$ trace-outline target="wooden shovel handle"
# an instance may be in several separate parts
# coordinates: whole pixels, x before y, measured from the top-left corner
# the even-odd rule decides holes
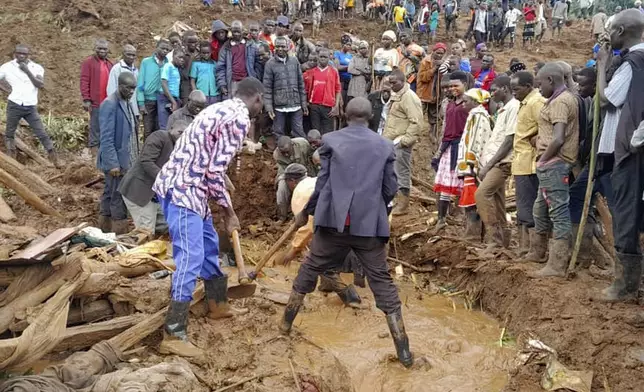
[[[295,222],[293,222],[277,241],[269,250],[260,261],[257,265],[255,270],[251,277],[255,279],[265,265],[271,258],[282,246],[291,236],[298,228]]]
[[[250,279],[246,271],[242,253],[241,249],[239,233],[237,230],[234,230],[231,235],[233,244],[233,248],[235,257],[235,261],[237,265],[238,271],[238,280],[240,284],[245,284],[250,283]]]

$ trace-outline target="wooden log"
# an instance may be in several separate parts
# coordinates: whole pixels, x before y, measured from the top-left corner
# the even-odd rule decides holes
[[[17,178],[36,194],[39,196],[44,196],[53,194],[55,190],[50,184],[37,175],[20,163],[6,154],[0,152],[0,168],[4,170],[8,173]]]
[[[23,273],[27,269],[24,267],[7,267],[5,268],[0,268],[0,287],[6,287],[10,286],[13,281]]]
[[[162,326],[164,322],[167,309],[167,307],[152,315],[148,316],[139,322],[137,324],[108,340],[108,342],[113,347],[123,352],[130,348]],[[193,306],[203,299],[204,295],[204,288],[202,283],[199,283],[193,295],[193,300],[190,305]]]
[[[412,174],[412,183],[417,183],[415,184],[421,185],[427,188],[432,191],[433,191],[434,188],[433,185],[428,182],[423,180],[416,176],[413,176]]]
[[[123,266],[118,263],[113,262],[104,264],[106,272],[115,272],[124,277],[131,278],[140,276],[146,274],[161,270],[161,266],[154,264],[147,264],[141,265],[134,267],[129,267]],[[176,267],[174,261],[170,260],[168,261],[163,261],[163,264],[168,268],[175,271]]]
[[[17,148],[39,164],[39,165],[47,167],[54,167],[54,165],[31,148],[23,141],[19,137],[15,136],[14,140]],[[4,131],[0,131],[0,135],[4,136],[5,135]]]
[[[42,264],[40,265],[35,265],[23,270],[23,273],[16,277],[14,281],[8,286],[6,290],[0,293],[0,307],[3,307],[12,302],[37,286],[54,272],[48,264]]]
[[[61,342],[56,345],[53,352],[76,351],[91,347],[93,345],[103,340],[110,339],[131,327],[145,321],[145,315],[140,314],[119,317],[106,321],[90,324],[67,328]]]
[[[81,265],[80,260],[83,255],[78,252],[76,257],[70,259],[63,267],[56,271],[34,288],[26,292],[0,309],[0,334],[6,331],[13,321],[16,312],[23,311],[27,308],[35,306],[45,301],[61,288],[65,283],[77,275],[81,272]]]
[[[17,219],[16,215],[14,213],[10,207],[2,197],[0,194],[0,222],[4,222],[6,223]]]
[[[107,273],[92,273],[78,291],[73,295],[76,297],[97,297],[109,292],[117,287],[124,279],[116,272],[109,272]]]
[[[70,308],[67,320],[67,326],[72,326],[80,324],[93,323],[110,318],[114,314],[114,310],[108,300],[98,300],[96,301],[90,302],[79,307]],[[21,332],[27,328],[31,321],[32,317],[22,320],[16,322],[9,327],[12,332]]]
[[[14,191],[30,205],[32,206],[42,213],[54,216],[62,219],[63,217],[61,214],[48,204],[44,202],[41,198],[20,182],[13,176],[4,170],[0,168],[0,182]]]
[[[31,240],[38,236],[37,230],[32,227],[28,226],[14,226],[0,223],[0,234],[7,237],[11,237]]]

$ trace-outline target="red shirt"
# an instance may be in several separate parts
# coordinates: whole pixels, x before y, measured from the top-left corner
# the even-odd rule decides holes
[[[524,7],[523,11],[525,20],[527,22],[534,22],[536,18],[536,13],[534,9],[530,7]]]
[[[334,107],[336,103],[336,94],[341,93],[341,88],[339,74],[337,70],[330,66],[328,66],[323,70],[318,67],[315,67],[305,72],[304,75],[305,86],[307,93],[308,101],[313,104],[329,107]]]
[[[232,81],[240,81],[248,76],[246,65],[246,45],[239,43],[231,46],[232,70]]]
[[[258,39],[261,40],[265,41],[268,43],[271,54],[274,50],[274,44],[272,38],[270,34],[264,34],[264,32],[260,32],[259,36],[258,34]]]
[[[211,57],[214,61],[218,61],[218,58],[219,50],[223,44],[220,44],[218,40],[213,36],[211,42]]]
[[[99,83],[100,81],[99,96],[101,104],[106,98],[108,96],[106,91],[108,83],[111,66],[111,64],[106,61],[100,61],[100,76]]]

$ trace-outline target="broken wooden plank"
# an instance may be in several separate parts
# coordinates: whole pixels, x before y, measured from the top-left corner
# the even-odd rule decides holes
[[[432,191],[433,191],[433,187],[434,188],[432,184],[426,181],[419,178],[420,177],[414,176],[412,174],[411,180],[412,178],[412,183],[416,183],[425,187]]]
[[[55,190],[50,184],[37,175],[20,163],[8,155],[0,152],[0,168],[4,170],[8,173],[17,178],[36,194],[39,196],[44,196],[53,194]]]
[[[435,271],[435,267],[433,265],[426,267],[420,267],[401,260],[391,257],[387,257],[388,260],[393,262],[398,263],[405,267],[409,268],[416,272],[423,273],[431,272]]]
[[[63,217],[60,213],[44,201],[27,187],[10,174],[4,170],[0,168],[0,182],[18,194],[28,204],[35,208],[42,213],[54,216],[62,219]]]
[[[78,291],[73,295],[76,297],[93,297],[95,298],[107,293],[116,288],[124,279],[116,272],[110,272],[108,273],[92,273]]]
[[[17,136],[15,136],[14,140],[17,148],[28,156],[42,166],[49,167],[54,167],[53,163],[52,163],[43,157],[31,148],[21,139]],[[0,135],[4,137],[5,135],[4,131],[0,131]]]
[[[0,196],[0,222],[4,222],[6,223],[17,219],[17,218],[10,206],[8,205],[1,195]]]
[[[26,267],[5,267],[0,269],[0,287],[7,287],[11,285],[13,281],[19,277],[26,269]]]
[[[93,323],[110,318],[114,314],[114,310],[108,300],[98,300],[90,302],[79,307],[74,307],[70,308],[67,319],[67,326],[72,326],[80,324]],[[33,319],[33,316],[26,319],[15,321],[10,327],[11,332],[21,332],[26,329]]]
[[[129,328],[145,320],[146,315],[139,314],[124,316],[101,322],[73,327],[66,328],[62,341],[56,345],[53,352],[76,351],[88,348],[97,343],[104,340],[111,339]]]
[[[6,261],[13,261],[40,260],[45,255],[54,247],[66,241],[88,225],[86,223],[82,223],[77,226],[58,229],[48,235],[40,241],[35,241],[25,249],[15,254]]]

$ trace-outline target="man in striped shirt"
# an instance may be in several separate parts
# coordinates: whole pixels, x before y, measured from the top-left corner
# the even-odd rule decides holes
[[[208,200],[212,199],[223,208],[226,229],[229,234],[240,226],[225,184],[225,173],[236,152],[240,150],[250,127],[251,119],[259,114],[263,106],[263,85],[257,79],[247,78],[239,82],[234,98],[208,107],[199,114],[176,143],[172,154],[157,176],[153,189],[160,201],[169,229],[173,244],[173,257],[176,264],[176,271],[172,276],[171,298],[164,329],[164,339],[160,347],[161,352],[190,357],[200,356],[202,351],[188,341],[187,322],[192,294],[199,276],[204,280],[210,318],[217,319],[248,312],[231,308],[227,300],[227,277],[218,265],[219,239],[214,227]]]

